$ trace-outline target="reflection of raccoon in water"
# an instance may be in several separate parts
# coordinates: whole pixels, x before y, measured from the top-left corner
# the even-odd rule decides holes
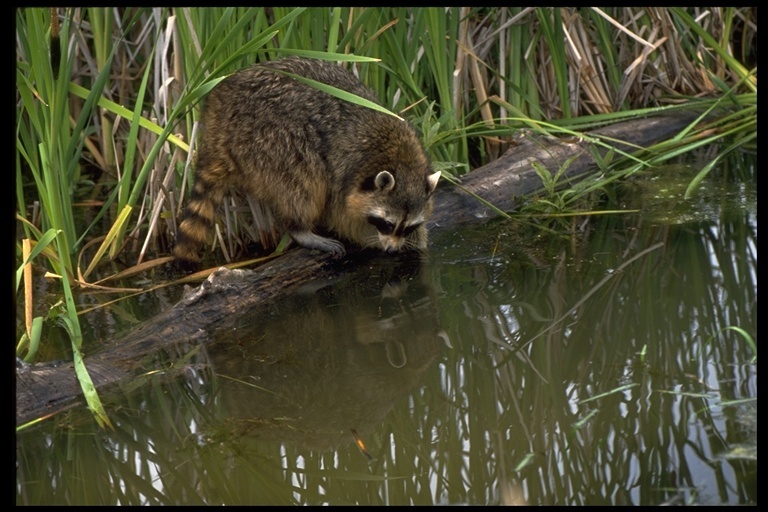
[[[402,252],[395,254],[351,254],[342,262],[329,262],[328,267],[340,267],[340,272],[324,272],[325,278],[314,280],[297,289],[244,311],[234,312],[206,333],[207,355],[216,374],[231,377],[219,380],[214,397],[221,417],[227,418],[226,425],[218,425],[216,429],[231,427],[261,440],[270,439],[315,450],[325,450],[355,443],[353,430],[366,440],[403,398],[417,389],[439,359],[448,338],[443,330],[428,260],[418,254]],[[224,270],[217,274],[218,285],[241,281],[237,271]],[[258,379],[258,388],[251,384],[252,379]],[[279,418],[279,421],[263,421],[268,418]]]
[[[303,83],[283,72],[291,73],[333,86],[375,102],[374,94],[349,72],[332,63],[296,58],[290,58],[249,67],[223,80],[208,96],[202,121],[203,131],[196,160],[196,182],[182,221],[174,254],[181,266],[194,267],[199,260],[198,251],[213,226],[216,208],[231,187],[242,192],[267,207],[281,229],[285,229],[298,244],[342,256],[345,252],[344,244],[319,234],[327,232],[361,247],[375,247],[391,253],[405,248],[424,249],[427,241],[425,222],[432,209],[431,197],[441,173],[433,171],[416,133],[407,123],[389,115],[339,99]]]

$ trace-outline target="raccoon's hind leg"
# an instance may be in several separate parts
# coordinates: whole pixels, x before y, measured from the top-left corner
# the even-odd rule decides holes
[[[279,174],[279,181],[274,181],[268,190],[261,189],[260,193],[272,194],[271,203],[274,208],[273,212],[294,241],[301,246],[330,253],[338,259],[346,254],[345,246],[339,241],[317,233],[317,229],[329,228],[325,219],[328,209],[333,207],[335,202],[330,193],[327,175],[330,171],[325,167],[326,163],[314,151],[302,151],[296,150],[295,153],[287,155],[283,163],[287,171]],[[299,148],[306,144],[301,140],[297,140],[294,145]]]

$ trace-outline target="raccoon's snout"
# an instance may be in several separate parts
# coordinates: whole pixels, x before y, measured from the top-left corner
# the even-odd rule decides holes
[[[392,254],[399,252],[402,248],[404,244],[404,239],[399,237],[386,236],[379,234],[380,245],[385,253]]]

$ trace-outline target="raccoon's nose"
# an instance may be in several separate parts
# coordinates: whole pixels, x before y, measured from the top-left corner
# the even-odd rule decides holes
[[[398,252],[400,248],[400,244],[395,243],[391,240],[382,240],[381,248],[384,252],[389,254],[393,254]]]
[[[385,253],[392,254],[399,252],[403,245],[404,240],[403,239],[390,236],[389,237],[381,236],[380,234],[380,246]]]

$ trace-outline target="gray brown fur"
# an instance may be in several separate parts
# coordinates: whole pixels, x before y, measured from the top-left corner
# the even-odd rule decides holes
[[[229,190],[234,188],[248,195],[270,210],[277,224],[302,246],[327,251],[339,257],[346,252],[340,241],[317,233],[327,233],[361,247],[373,246],[388,251],[426,248],[427,236],[424,222],[432,210],[431,198],[440,173],[434,173],[417,135],[409,124],[392,116],[336,98],[275,70],[284,71],[325,83],[375,102],[375,95],[350,72],[332,63],[298,58],[289,58],[247,68],[223,80],[207,97],[202,120],[202,133],[196,158],[196,181],[181,224],[174,255],[182,266],[195,266],[199,261],[198,250],[208,239],[218,205]]]

